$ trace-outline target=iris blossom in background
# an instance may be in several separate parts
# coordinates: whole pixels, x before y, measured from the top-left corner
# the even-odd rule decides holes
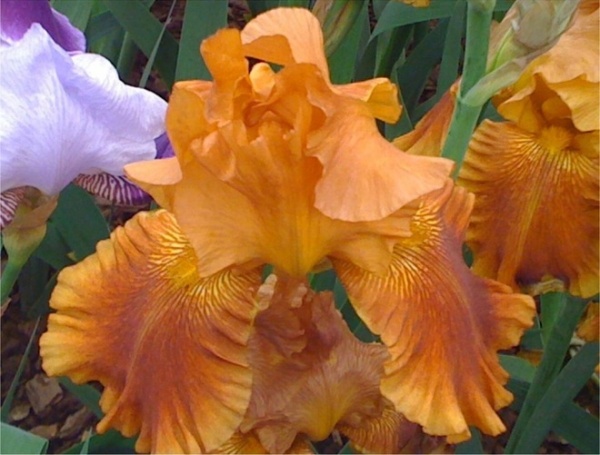
[[[130,162],[156,158],[157,149],[154,139],[164,133],[164,117],[167,103],[151,92],[123,84],[119,79],[115,68],[102,56],[85,53],[85,39],[82,33],[70,24],[67,18],[52,10],[47,0],[27,1],[3,0],[1,4],[0,43],[0,56],[2,60],[0,115],[3,120],[0,128],[2,215],[2,226],[9,224],[19,202],[25,193],[23,187],[33,187],[46,196],[55,196],[68,184],[82,175],[97,175],[104,172],[117,176],[123,176],[123,166]],[[87,181],[89,189],[93,187],[114,199],[125,202],[138,200],[142,193],[120,178],[106,183],[113,183],[110,189],[100,187],[95,180]]]
[[[505,429],[495,411],[511,402],[511,394],[503,388],[508,376],[498,363],[496,351],[516,344],[535,313],[532,298],[514,293],[507,286],[473,275],[462,260],[462,243],[474,198],[448,178],[452,164],[448,160],[404,154],[379,135],[375,120],[396,121],[400,113],[395,85],[382,78],[344,85],[331,84],[318,20],[307,10],[281,8],[268,11],[249,22],[243,31],[223,29],[202,43],[201,52],[214,81],[184,81],[175,85],[167,113],[167,129],[176,157],[127,165],[127,175],[152,195],[165,210],[139,214],[98,245],[97,253],[61,273],[51,301],[54,312],[40,343],[44,369],[51,375],[67,375],[77,382],[99,380],[105,387],[100,404],[106,415],[97,428],[102,432],[113,426],[128,436],[140,433],[136,447],[138,451],[201,452],[263,450],[281,452],[298,449],[304,438],[321,439],[335,429],[347,434],[358,446],[377,451],[407,450],[426,433],[455,442],[469,438],[469,424],[495,435]],[[358,314],[384,345],[365,345],[352,339],[332,306],[331,297],[307,291],[306,273],[334,266]],[[273,264],[276,276],[261,287],[263,265]],[[249,57],[260,61],[249,69]],[[267,63],[282,67],[276,73]]]
[[[517,82],[494,98],[494,103],[506,122],[485,121],[474,134],[458,182],[476,195],[474,214],[467,240],[474,253],[474,272],[508,284],[515,288],[553,278],[561,279],[570,293],[584,297],[591,297],[599,292],[599,203],[599,52],[598,48],[600,16],[597,0],[581,2],[572,24],[553,48],[530,63]]]

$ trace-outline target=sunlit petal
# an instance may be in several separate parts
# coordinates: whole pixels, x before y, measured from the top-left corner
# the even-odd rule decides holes
[[[424,197],[419,203],[412,227],[413,237],[397,242],[387,275],[373,275],[344,261],[334,261],[334,265],[359,315],[387,346],[392,357],[385,365],[385,373],[381,386],[383,394],[410,420],[423,426],[426,432],[435,435],[448,435],[450,443],[469,438],[468,425],[476,425],[488,434],[499,434],[505,428],[494,410],[509,404],[513,396],[502,387],[508,377],[497,361],[496,350],[517,344],[521,334],[531,323],[535,310],[532,298],[511,293],[509,287],[474,276],[463,262],[461,245],[468,222],[473,200],[465,191],[448,183],[444,189]]]
[[[167,211],[141,213],[113,233],[111,239],[100,242],[96,253],[75,266],[63,270],[51,299],[51,307],[58,312],[49,316],[48,331],[40,340],[44,368],[50,375],[67,375],[77,383],[98,380],[105,386],[101,404],[106,415],[98,425],[100,433],[113,426],[129,437],[141,432],[135,449],[142,452],[204,452],[215,449],[229,439],[240,424],[249,401],[252,379],[247,357],[247,345],[256,308],[252,297],[260,280],[259,270],[241,274],[235,271],[225,271],[205,279],[198,277],[195,253]]]
[[[467,240],[474,253],[474,269],[478,274],[499,280],[518,290],[518,285],[537,283],[548,275],[563,280],[571,293],[585,297],[598,294],[599,218],[599,180],[598,135],[575,135],[573,130],[556,127],[544,129],[538,134],[527,133],[513,123],[495,123],[486,121],[477,130],[471,142],[461,174],[460,183],[477,195],[472,223]]]
[[[154,94],[144,90],[126,86],[119,81],[116,71],[108,61],[97,55],[79,54],[72,57],[52,41],[50,37],[38,24],[34,24],[23,38],[9,46],[0,48],[2,63],[0,82],[2,88],[0,142],[1,190],[24,186],[35,187],[50,195],[56,194],[79,174],[102,171],[117,175],[123,174],[123,165],[129,162],[153,158],[156,153],[154,139],[164,131],[163,120],[166,103]]]

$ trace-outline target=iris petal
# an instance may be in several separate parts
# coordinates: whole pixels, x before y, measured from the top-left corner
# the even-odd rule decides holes
[[[502,387],[508,377],[497,361],[496,350],[517,344],[521,334],[530,324],[536,309],[530,297],[511,293],[508,287],[473,275],[462,260],[461,247],[473,200],[463,189],[453,189],[449,182],[444,189],[426,196],[420,201],[412,225],[413,237],[397,242],[387,275],[374,275],[343,261],[332,261],[358,314],[388,347],[392,358],[385,363],[385,373],[381,385],[382,391],[409,420],[423,425],[425,432],[435,435],[448,435],[451,443],[469,438],[468,425],[476,425],[487,433],[497,434],[505,429],[494,410],[507,405],[511,400],[511,394]]]
[[[477,197],[471,226],[467,240],[474,253],[474,270],[479,274],[496,279],[518,289],[518,285],[537,283],[549,274],[566,282],[571,293],[585,297],[598,294],[599,221],[599,174],[598,135],[575,135],[576,131],[557,127],[544,128],[539,134],[526,132],[513,123],[494,123],[486,120],[477,130],[470,144],[460,178],[461,185],[474,192]]]
[[[106,415],[97,427],[100,433],[114,426],[129,437],[141,431],[136,447],[139,452],[204,452],[215,449],[229,439],[240,424],[249,401],[252,377],[247,358],[247,345],[256,308],[252,295],[260,282],[259,270],[242,273],[228,270],[202,280],[198,275],[194,251],[167,211],[141,213],[113,233],[111,239],[99,243],[96,253],[75,266],[62,270],[50,306],[58,312],[49,316],[48,331],[40,340],[44,368],[50,375],[67,375],[78,383],[97,380],[106,386],[100,403]]]
[[[119,81],[116,71],[109,62],[100,56],[85,54],[70,56],[52,41],[39,24],[34,24],[23,38],[9,46],[0,48],[3,69],[0,75],[3,93],[0,110],[3,123],[0,129],[1,167],[2,171],[1,191],[22,186],[32,186],[50,195],[56,194],[79,174],[102,171],[122,176],[123,165],[129,162],[153,158],[157,151],[153,140],[163,132],[163,119],[166,103],[154,94],[141,89],[126,86]]]

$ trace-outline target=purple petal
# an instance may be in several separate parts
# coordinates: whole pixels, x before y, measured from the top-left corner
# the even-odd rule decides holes
[[[159,159],[167,158],[175,156],[174,151],[166,133],[162,133],[159,137],[155,138],[155,142],[157,151],[156,158]]]
[[[7,38],[14,41],[21,39],[33,23],[40,23],[56,43],[69,52],[77,51],[84,52],[86,44],[84,34],[70,23],[67,17],[52,9],[48,0],[1,0],[0,5],[0,33],[3,39]]]
[[[25,188],[21,187],[22,188],[17,188],[0,193],[0,229],[3,229],[8,226],[14,217],[15,212],[20,202],[25,197]]]

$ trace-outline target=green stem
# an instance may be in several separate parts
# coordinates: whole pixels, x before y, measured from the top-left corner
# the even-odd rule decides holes
[[[574,331],[587,304],[586,300],[578,298],[571,298],[557,317],[556,322],[552,328],[544,352],[543,358],[537,370],[522,407],[517,421],[506,448],[506,453],[514,453],[537,405],[548,389],[560,371]]]
[[[448,135],[441,156],[454,160],[456,164],[454,174],[455,179],[459,173],[469,142],[478,120],[484,104],[474,106],[464,103],[464,95],[486,74],[487,57],[489,45],[489,36],[492,17],[495,4],[495,0],[469,0],[467,12],[467,24],[464,69],[457,101]]]
[[[23,267],[25,263],[21,262],[22,261],[11,260],[10,255],[7,262],[0,279],[0,303],[4,303],[11,291],[15,283],[19,276],[20,272]]]

